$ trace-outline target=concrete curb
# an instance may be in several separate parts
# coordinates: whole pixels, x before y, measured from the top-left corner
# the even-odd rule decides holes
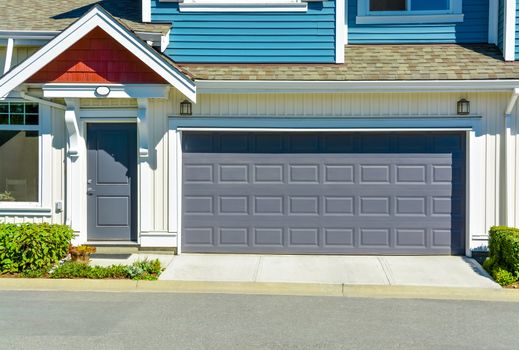
[[[0,278],[0,291],[50,291],[73,292],[79,291],[94,292],[138,292],[171,293],[244,294],[271,295],[317,296],[361,298],[421,299],[444,300],[463,300],[486,301],[519,302],[519,290],[504,289],[452,288],[417,286],[397,286],[321,284],[278,283],[236,282],[207,282],[185,281],[142,281],[120,280],[62,280],[40,279]]]

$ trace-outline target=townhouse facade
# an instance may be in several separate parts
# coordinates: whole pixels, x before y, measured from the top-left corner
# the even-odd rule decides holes
[[[303,254],[357,254],[470,255],[473,250],[486,249],[488,228],[494,225],[519,226],[519,151],[517,99],[519,90],[519,39],[516,1],[504,0],[261,0],[234,0],[50,1],[5,0],[0,6],[0,185],[0,222],[47,222],[69,224],[77,234],[76,243],[174,249],[178,252]]]

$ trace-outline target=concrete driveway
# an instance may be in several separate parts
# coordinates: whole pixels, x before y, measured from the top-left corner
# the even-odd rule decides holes
[[[465,257],[443,256],[316,256],[300,255],[290,256],[268,255],[228,255],[206,254],[184,254],[179,256],[175,256],[159,279],[164,280],[224,282],[307,283],[357,285],[384,285],[488,288],[500,288],[475,260]]]

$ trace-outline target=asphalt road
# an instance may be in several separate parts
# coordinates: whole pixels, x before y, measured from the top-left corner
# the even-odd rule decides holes
[[[341,298],[198,294],[105,293],[19,292],[0,292],[0,349],[191,349],[445,349],[519,349],[519,303],[505,303],[461,301],[402,300]]]

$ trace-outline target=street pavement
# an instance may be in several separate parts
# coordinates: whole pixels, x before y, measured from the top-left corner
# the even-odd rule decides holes
[[[389,299],[249,295],[82,292],[34,292],[0,291],[0,349],[190,349],[397,349],[518,349],[519,303],[447,300]]]

